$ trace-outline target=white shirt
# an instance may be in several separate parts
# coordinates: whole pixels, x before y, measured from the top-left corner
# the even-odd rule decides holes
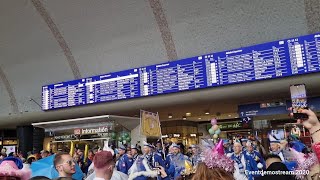
[[[103,178],[95,177],[93,180],[106,180]]]
[[[128,180],[128,175],[125,174],[119,171],[114,170],[112,175],[111,180]],[[105,180],[102,178],[97,178],[95,172],[94,172],[88,176],[85,180]]]

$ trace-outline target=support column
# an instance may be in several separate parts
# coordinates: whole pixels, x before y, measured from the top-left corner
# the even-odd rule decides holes
[[[17,137],[19,145],[18,146],[18,151],[23,153],[24,157],[27,158],[27,152],[32,151],[33,149],[33,126],[29,125],[31,126],[17,126]]]

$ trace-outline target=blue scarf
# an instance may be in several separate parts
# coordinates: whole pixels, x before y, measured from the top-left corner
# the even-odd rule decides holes
[[[246,173],[245,172],[244,167],[241,161],[242,155],[243,154],[237,155],[233,154],[232,157],[233,160],[238,164],[239,172],[242,174]]]

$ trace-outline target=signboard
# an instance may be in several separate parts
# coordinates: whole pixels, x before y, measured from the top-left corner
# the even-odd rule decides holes
[[[316,72],[320,72],[320,33],[303,36],[251,46],[227,51],[213,53],[170,62],[138,68],[75,80],[48,85],[42,87],[42,106],[43,110],[47,110],[89,104],[149,96],[206,88],[214,87],[247,82],[285,77]]]
[[[252,121],[251,121],[247,123],[245,123],[240,120],[238,121],[226,122],[222,123],[218,123],[218,125],[221,131],[231,130],[244,129],[250,129],[252,126]],[[212,126],[213,125],[209,124],[207,126],[207,130],[209,130]]]
[[[141,131],[140,129],[141,134],[146,136],[149,137],[160,137],[161,135],[161,130],[159,118],[158,114],[141,110],[140,112],[141,116],[140,123]]]
[[[288,107],[291,107],[291,100],[287,100],[284,106],[283,105],[275,106],[268,106],[270,107],[261,106],[261,103],[248,104],[244,105],[239,105],[238,108],[238,112],[240,117],[257,116],[269,115],[282,114],[288,114]],[[315,111],[319,111],[320,109],[320,97],[311,97],[313,98],[308,98],[308,107],[313,110]]]

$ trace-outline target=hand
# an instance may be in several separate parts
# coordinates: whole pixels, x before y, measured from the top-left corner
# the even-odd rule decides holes
[[[162,178],[167,177],[167,174],[162,166],[157,166],[159,167],[159,171],[161,174],[161,176]]]
[[[308,109],[302,109],[298,111],[300,112],[299,113],[307,114],[308,115],[308,119],[303,121],[303,120],[298,119],[297,122],[297,123],[301,123],[302,121],[303,126],[309,130],[310,130],[315,127],[318,126],[320,126],[320,123],[315,113],[312,111]],[[290,116],[293,117],[293,113],[290,113]],[[292,109],[291,107],[290,110]]]

